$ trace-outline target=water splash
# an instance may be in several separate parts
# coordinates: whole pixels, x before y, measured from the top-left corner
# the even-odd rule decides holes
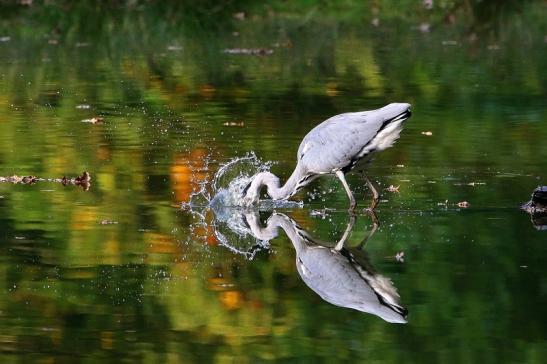
[[[241,209],[234,210],[234,208],[226,207],[228,208],[213,209],[215,214],[215,218],[212,223],[214,233],[219,245],[224,247],[232,252],[244,256],[247,260],[252,260],[257,253],[262,250],[269,250],[270,246],[268,241],[264,241],[260,240],[255,237],[244,219],[244,215]]]
[[[253,176],[264,171],[269,171],[272,164],[271,162],[262,162],[254,153],[250,153],[243,157],[233,159],[221,167],[214,176],[212,183],[215,194],[208,205],[214,209],[224,207],[244,207],[242,196],[244,195],[244,190],[248,184],[252,181]]]
[[[198,182],[198,189],[190,194],[189,202],[183,203],[182,208],[190,211],[196,220],[195,224],[203,227],[210,226],[219,245],[224,247],[235,253],[243,256],[247,259],[252,259],[260,250],[269,250],[269,243],[258,239],[254,236],[243,218],[244,212],[251,208],[257,209],[261,211],[270,211],[277,208],[303,208],[303,202],[273,200],[268,198],[261,200],[254,206],[245,206],[243,202],[243,191],[257,173],[269,170],[273,163],[260,160],[254,153],[248,153],[247,155],[233,159],[220,167],[212,179]],[[207,211],[214,213],[214,218],[209,220]]]
[[[271,162],[264,162],[252,152],[244,156],[235,158],[220,167],[213,177],[212,181],[205,181],[199,182],[199,189],[191,193],[189,202],[182,204],[182,208],[209,207],[216,211],[227,207],[242,208],[248,208],[252,206],[245,206],[243,199],[244,190],[252,180],[255,175],[260,172],[269,171],[273,163]],[[295,208],[304,206],[302,202],[265,199],[259,201],[257,207],[261,210],[271,210],[275,208]]]

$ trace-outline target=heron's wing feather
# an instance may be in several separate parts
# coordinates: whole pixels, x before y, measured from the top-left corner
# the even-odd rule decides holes
[[[378,132],[382,126],[383,118],[375,116],[370,112],[358,112],[338,115],[326,120],[310,131],[304,138],[298,150],[298,158],[299,162],[303,163],[310,172],[317,173],[330,173],[335,170],[342,169],[351,164],[357,158],[364,157],[359,155],[363,149],[374,137]]]

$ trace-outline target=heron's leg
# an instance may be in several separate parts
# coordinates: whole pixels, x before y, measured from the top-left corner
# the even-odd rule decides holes
[[[369,233],[358,246],[358,249],[363,249],[363,248],[371,237],[375,234],[379,227],[379,221],[377,217],[375,212],[372,210],[366,210],[367,214],[371,217],[372,223],[372,227]]]
[[[334,248],[335,250],[340,251],[343,247],[351,232],[353,228],[356,218],[355,214],[350,214],[350,219],[343,235]]]
[[[350,211],[354,211],[356,206],[356,202],[354,197],[350,189],[350,188],[345,179],[344,173],[342,171],[338,170],[337,172],[336,170],[336,176],[339,178],[343,185],[347,193],[350,200]]]
[[[371,191],[373,195],[373,199],[369,208],[369,210],[374,210],[378,204],[379,200],[379,194],[369,179],[363,171],[363,176],[366,182],[368,187]]]

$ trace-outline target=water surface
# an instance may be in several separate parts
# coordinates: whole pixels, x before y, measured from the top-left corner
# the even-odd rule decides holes
[[[547,282],[545,276],[546,232],[539,230],[519,207],[537,185],[547,184],[547,75],[545,7],[541,2],[529,2],[508,14],[492,9],[489,19],[480,8],[471,14],[455,11],[455,24],[445,20],[446,9],[380,9],[378,27],[370,6],[322,9],[309,5],[280,8],[249,7],[244,20],[229,5],[212,17],[154,7],[109,11],[77,6],[66,13],[54,7],[5,8],[0,31],[0,176],[76,177],[86,170],[93,176],[89,190],[53,182],[28,184],[0,183],[0,348],[3,361],[94,361],[190,362],[325,361],[539,363],[545,359]],[[265,242],[233,230],[209,209],[181,209],[193,192],[209,185],[220,166],[252,151],[284,180],[291,174],[301,137],[321,121],[338,113],[376,108],[390,102],[410,102],[414,112],[395,147],[379,154],[367,173],[383,193],[377,214],[380,226],[361,252],[369,270],[390,280],[408,314],[405,324],[391,324],[380,317],[326,302],[303,281],[297,269],[294,244],[281,229],[277,237]],[[319,178],[295,197],[304,207],[280,209],[312,237],[333,248],[349,222],[347,195],[336,178]],[[360,211],[345,246],[356,248],[372,229],[372,218]],[[348,178],[360,207],[366,207],[371,195],[358,175]],[[261,211],[259,224],[265,224],[272,211]],[[84,122],[101,117],[102,123]]]

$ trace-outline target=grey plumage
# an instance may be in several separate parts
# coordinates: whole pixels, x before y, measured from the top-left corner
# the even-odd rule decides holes
[[[253,180],[245,191],[245,198],[249,204],[257,202],[263,185],[267,186],[267,193],[274,199],[286,199],[292,196],[301,188],[319,176],[325,174],[335,174],[341,181],[350,199],[350,207],[355,209],[355,201],[350,189],[345,180],[345,174],[354,169],[362,169],[374,153],[391,147],[398,138],[403,126],[404,121],[410,117],[410,104],[402,103],[393,103],[376,110],[342,114],[329,118],[314,128],[303,138],[297,153],[297,166],[283,187],[279,187],[279,179],[269,172],[262,172],[256,175]],[[370,182],[369,187],[373,188]]]
[[[374,272],[368,266],[359,263],[350,250],[346,249],[343,245],[351,230],[349,229],[335,247],[326,246],[315,239],[286,215],[279,213],[275,213],[269,218],[265,227],[261,227],[257,212],[245,214],[246,221],[253,235],[260,240],[270,240],[276,237],[278,228],[282,228],[292,242],[296,252],[296,263],[297,269],[303,281],[324,300],[334,305],[353,309],[375,315],[386,321],[394,323],[406,323],[407,310],[399,302],[399,296],[390,279]]]

